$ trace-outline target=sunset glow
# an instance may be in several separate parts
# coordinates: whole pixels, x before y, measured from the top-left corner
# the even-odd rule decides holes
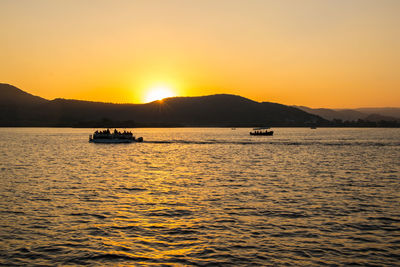
[[[175,95],[171,88],[170,88],[166,86],[156,86],[158,87],[154,87],[150,88],[144,100],[145,103],[152,102],[152,101],[161,100],[165,98],[171,97]]]
[[[147,92],[154,80],[171,81],[172,86],[179,82],[177,96],[201,96],[215,94],[235,94],[257,101],[267,101],[290,105],[333,108],[400,106],[400,36],[398,32],[400,25],[400,1],[387,0],[377,1],[346,0],[268,1],[259,0],[247,1],[228,0],[212,1],[157,1],[107,1],[55,1],[49,0],[29,1],[25,0],[17,1],[5,0],[0,3],[0,25],[3,40],[0,44],[0,82],[8,83],[48,99],[61,98],[120,103],[140,103],[174,95],[173,92]]]

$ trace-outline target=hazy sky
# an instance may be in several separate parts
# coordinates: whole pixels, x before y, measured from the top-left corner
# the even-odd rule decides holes
[[[400,106],[400,0],[273,0],[145,0],[141,1],[125,0],[0,0],[0,82],[9,83],[33,94],[50,99],[58,97],[113,102],[143,102],[145,94],[155,85],[170,86],[177,95],[194,96],[222,93],[236,94],[258,101],[267,101],[316,107],[337,107]]]

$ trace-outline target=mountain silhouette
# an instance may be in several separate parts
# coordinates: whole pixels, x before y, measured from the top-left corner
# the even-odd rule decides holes
[[[357,111],[362,112],[369,115],[376,114],[383,116],[391,117],[400,120],[400,108],[388,107],[384,107],[386,108],[360,108],[354,109]]]
[[[213,126],[217,127],[244,126],[304,126],[311,123],[316,124],[323,124],[328,122],[319,116],[313,115],[293,107],[267,102],[257,102],[237,95],[221,94],[197,97],[177,97],[167,98],[162,101],[156,101],[144,104],[119,104],[63,99],[48,100],[30,94],[8,84],[0,84],[0,126],[67,126],[90,127],[139,127],[148,126],[152,127],[159,126]]]
[[[400,121],[400,108],[368,108],[346,109],[337,109],[315,108],[311,108],[303,106],[293,106],[306,112],[312,114],[316,115],[328,120],[337,120],[350,121],[365,120],[373,122],[386,121]]]
[[[311,114],[317,115],[328,120],[332,120],[336,119],[353,121],[354,120],[363,119],[369,115],[355,110],[347,109],[339,110],[323,108],[311,108],[303,106],[293,106],[304,111]]]
[[[44,103],[49,101],[45,99],[37,96],[35,96],[23,91],[20,89],[14,86],[7,84],[2,84],[1,82],[0,87],[0,103],[2,106],[5,105],[35,105]]]
[[[11,85],[7,84],[0,84],[0,126],[22,126],[29,125],[34,126],[39,119],[44,110],[41,110],[41,107],[49,101],[43,98],[29,94]]]

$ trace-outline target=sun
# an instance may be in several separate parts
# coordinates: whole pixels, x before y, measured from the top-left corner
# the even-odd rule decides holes
[[[146,103],[164,99],[164,98],[171,97],[175,95],[173,91],[170,87],[164,86],[157,86],[149,89],[145,97],[145,101]]]

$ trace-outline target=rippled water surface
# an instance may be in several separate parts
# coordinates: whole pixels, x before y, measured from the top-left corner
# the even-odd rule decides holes
[[[215,129],[193,128],[161,129],[133,129],[136,135],[144,137],[145,143],[121,144],[88,144],[89,129],[0,128],[0,265],[89,265],[93,266],[164,265],[180,266],[185,265],[294,265],[400,265],[400,129],[304,129],[276,128],[274,137],[248,135],[249,129]]]

